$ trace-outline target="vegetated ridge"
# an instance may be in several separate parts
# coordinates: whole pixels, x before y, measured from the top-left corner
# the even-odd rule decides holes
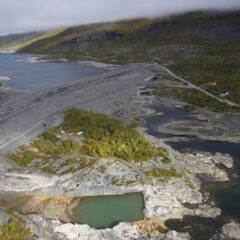
[[[224,95],[226,99],[240,104],[240,84],[239,80],[240,74],[240,47],[239,43],[240,37],[240,11],[224,12],[209,11],[207,12],[193,12],[180,15],[159,18],[147,19],[137,19],[72,27],[50,34],[45,33],[41,35],[40,39],[35,37],[29,39],[29,43],[22,43],[25,46],[17,50],[21,53],[47,54],[47,58],[65,58],[73,60],[83,59],[122,64],[135,62],[142,62],[151,63],[153,59],[158,58],[160,63],[165,65],[178,75],[183,77],[188,76],[191,82],[201,87],[216,96]],[[3,46],[4,38],[0,37],[0,48]]]

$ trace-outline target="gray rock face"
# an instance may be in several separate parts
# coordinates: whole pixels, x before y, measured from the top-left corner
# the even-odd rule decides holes
[[[166,240],[190,240],[191,238],[188,233],[179,233],[175,231],[169,231],[163,239]]]
[[[171,230],[166,233],[159,233],[154,236],[144,236],[140,233],[137,225],[133,225],[128,223],[121,223],[113,228],[111,229],[105,229],[97,230],[85,225],[72,224],[70,223],[64,224],[57,221],[48,220],[40,217],[39,215],[28,215],[25,220],[27,221],[29,227],[34,234],[40,237],[40,239],[49,240],[55,239],[60,240],[96,240],[158,240],[191,240],[189,233],[180,233]]]
[[[219,153],[216,153],[215,156],[212,157],[212,161],[216,164],[222,165],[226,167],[227,168],[232,168],[233,166],[233,160],[229,155],[225,155],[225,156]]]
[[[187,209],[186,207],[185,212],[185,214],[188,215],[203,217],[210,218],[214,218],[220,215],[221,213],[221,209],[205,204],[201,205],[199,205],[199,208],[193,209]]]
[[[240,240],[240,224],[232,222],[233,223],[229,223],[223,226],[221,230],[223,235],[230,239],[235,240]]]
[[[213,155],[195,154],[183,154],[175,151],[160,141],[152,137],[146,136],[156,145],[167,149],[173,165],[178,171],[189,177],[189,182],[192,182],[193,187],[184,179],[177,177],[167,178],[163,181],[155,177],[152,177],[152,182],[147,181],[141,176],[141,182],[135,176],[141,172],[143,176],[146,171],[156,168],[170,167],[162,162],[161,159],[153,159],[145,164],[139,165],[135,164],[134,169],[130,167],[125,162],[112,159],[99,159],[92,167],[58,177],[53,175],[41,174],[35,172],[13,171],[9,171],[7,167],[2,173],[0,187],[1,192],[8,192],[25,193],[30,191],[41,196],[49,195],[74,197],[98,195],[109,195],[120,194],[128,192],[142,192],[144,197],[145,203],[144,216],[151,221],[157,219],[156,226],[163,226],[166,219],[181,219],[185,214],[189,215],[213,218],[217,216],[221,213],[220,209],[213,206],[206,205],[203,197],[198,190],[200,185],[198,180],[195,176],[200,173],[205,173],[219,180],[226,180],[227,176],[225,172],[216,166],[212,159]],[[38,236],[44,236],[44,239],[48,239],[46,235],[51,238],[53,234],[56,239],[72,240],[85,239],[143,239],[147,236],[145,228],[141,228],[138,224],[132,225],[128,223],[121,223],[112,229],[97,230],[93,229],[86,225],[71,224],[71,223],[62,224],[57,221],[49,221],[41,217],[35,217],[28,222],[30,229]],[[155,235],[155,227],[149,231],[153,240],[189,239],[188,235],[182,235],[170,230],[166,235],[159,232]],[[190,209],[185,208],[183,203],[200,204],[198,208]],[[122,182],[120,186],[116,185],[112,179]],[[50,218],[58,221],[58,216]],[[105,166],[104,171],[101,170],[101,166]],[[49,207],[45,210],[50,214]],[[38,226],[37,229],[33,226]]]

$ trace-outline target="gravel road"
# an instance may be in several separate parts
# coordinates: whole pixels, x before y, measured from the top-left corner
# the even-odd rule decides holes
[[[77,82],[67,85],[63,85],[34,94],[22,97],[16,101],[0,107],[0,151],[4,152],[13,150],[20,145],[25,143],[35,137],[45,129],[60,122],[62,113],[66,109],[72,107],[78,107],[97,112],[106,114],[110,114],[113,112],[115,103],[120,102],[127,104],[130,99],[137,92],[138,86],[146,84],[146,79],[148,79],[154,75],[151,65],[137,64],[129,64],[90,78],[81,79]]]

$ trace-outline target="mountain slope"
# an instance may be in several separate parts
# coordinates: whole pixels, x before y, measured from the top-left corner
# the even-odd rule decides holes
[[[229,92],[228,99],[240,104],[240,11],[226,12],[218,12],[211,11],[207,12],[193,12],[181,15],[151,19],[139,19],[72,27],[62,30],[51,35],[45,34],[38,38],[34,37],[27,42],[23,43],[24,47],[18,49],[18,52],[23,53],[46,54],[50,57],[55,58],[62,57],[74,60],[83,59],[87,59],[112,63],[151,62],[156,58],[159,58],[160,63],[166,65],[177,74],[183,77],[187,75],[193,83],[202,87],[208,91],[218,96],[223,92]],[[214,86],[207,84],[210,82],[216,82]]]
[[[30,45],[35,42],[39,41],[43,39],[46,39],[55,35],[57,35],[61,33],[64,29],[63,28],[61,29],[57,29],[49,31],[41,32],[36,32],[19,34],[15,34],[4,36],[0,36],[0,51],[17,51],[22,48],[23,48],[28,45]]]
[[[233,41],[240,40],[240,12],[235,12],[197,12],[176,16],[154,19],[140,19],[108,23],[96,24],[69,28],[62,32],[51,37],[45,38],[27,45],[19,51],[22,52],[31,53],[62,54],[69,58],[90,57],[109,61],[113,60],[124,61],[149,61],[155,53],[158,54],[155,48],[171,44],[228,44]]]

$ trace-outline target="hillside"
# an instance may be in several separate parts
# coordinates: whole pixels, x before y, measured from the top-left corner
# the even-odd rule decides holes
[[[54,30],[42,32],[35,32],[19,34],[13,34],[4,36],[0,36],[0,51],[17,51],[22,48],[29,45],[42,39],[47,39],[45,38],[51,37],[58,34],[64,30],[65,29],[56,29]]]
[[[39,33],[34,32],[36,33],[31,33],[17,34],[13,34],[4,36],[0,36],[0,50],[3,51],[14,51],[20,43],[28,41],[29,39],[33,39],[34,37],[39,35]]]
[[[46,34],[31,38],[27,41],[23,42],[24,46],[17,51],[23,53],[46,54],[52,58],[62,57],[74,60],[83,59],[87,59],[105,62],[118,63],[143,62],[152,62],[154,58],[159,58],[160,64],[166,65],[176,73],[183,77],[188,75],[191,82],[203,87],[210,92],[218,96],[223,92],[229,92],[227,99],[240,103],[240,84],[239,80],[240,74],[240,11],[232,12],[194,12],[181,15],[150,19],[138,19],[71,27],[52,34]],[[210,86],[208,82],[216,82],[215,86]],[[0,37],[0,47],[2,40]]]
[[[157,56],[161,55],[163,62],[170,61],[172,56],[182,54],[187,51],[193,55],[199,52],[201,45],[211,44],[228,45],[238,41],[240,37],[240,12],[227,12],[223,13],[209,12],[195,12],[177,16],[153,19],[143,19],[129,20],[110,23],[95,24],[69,28],[51,37],[44,38],[22,48],[20,52],[34,53],[61,54],[65,55],[71,58],[76,58],[88,56],[107,61],[113,61],[115,60],[124,62],[129,61],[148,61]],[[186,45],[182,51],[181,46],[177,47],[173,44],[182,44]],[[199,46],[193,51],[193,44]]]

